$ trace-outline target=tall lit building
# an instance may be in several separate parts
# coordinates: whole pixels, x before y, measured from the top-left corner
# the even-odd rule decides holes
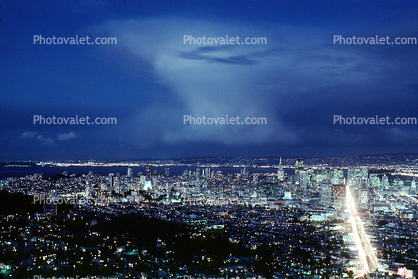
[[[358,202],[364,204],[368,203],[369,201],[369,189],[365,188],[361,188],[357,191],[359,191],[359,195]]]
[[[362,177],[367,178],[368,178],[368,168],[366,167],[362,167],[361,169]]]
[[[244,169],[241,170],[241,176],[244,178],[248,178],[249,174],[249,172],[246,168],[245,166]]]
[[[373,173],[369,175],[370,182],[372,187],[375,188],[381,188],[381,184],[380,179],[376,173]]]
[[[389,187],[390,186],[389,184],[389,180],[387,175],[385,173],[382,177],[382,187],[385,188]]]
[[[307,189],[307,172],[303,170],[299,172],[299,184],[300,190],[302,193],[306,193]]]
[[[127,177],[132,178],[133,176],[133,169],[132,168],[128,168],[127,173]]]
[[[277,177],[279,181],[284,181],[284,171],[282,165],[281,157],[280,156],[279,167],[279,168],[277,172]]]
[[[327,179],[326,179],[322,181],[320,185],[320,200],[322,205],[325,205],[331,202],[332,200],[332,187],[331,182]]]
[[[334,185],[338,185],[342,184],[344,179],[344,175],[343,170],[338,167],[334,167],[336,168],[333,168],[331,174],[332,180],[332,184]]]
[[[113,190],[113,189],[115,182],[115,177],[114,173],[109,173],[109,189],[112,190]]]
[[[146,174],[149,178],[152,174],[152,169],[151,165],[148,165],[146,168]]]
[[[210,168],[205,168],[205,173],[206,179],[210,179],[211,177],[211,172]]]
[[[295,173],[299,173],[300,171],[304,170],[304,160],[301,158],[300,158],[296,160],[295,165]]]
[[[169,168],[165,168],[164,173],[167,178],[169,175]]]
[[[85,192],[85,196],[89,196],[90,192],[90,182],[88,179],[86,182]]]
[[[347,184],[352,185],[354,184],[354,169],[350,168],[349,168],[347,172]]]
[[[411,182],[411,187],[410,189],[412,193],[412,195],[415,195],[416,191],[416,178],[415,176]]]
[[[148,180],[149,181],[145,181],[144,185],[143,190],[151,190],[153,189],[152,182]]]

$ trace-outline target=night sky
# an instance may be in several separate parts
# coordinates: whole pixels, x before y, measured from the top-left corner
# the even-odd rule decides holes
[[[356,117],[418,117],[418,45],[352,45],[334,44],[333,37],[387,37],[418,37],[418,1],[204,1],[116,1],[21,1],[1,0],[0,12],[0,161],[33,160],[65,160],[147,158],[168,158],[190,156],[334,156],[412,152],[417,152],[418,125],[333,125],[333,116]],[[183,125],[183,115],[214,117],[265,117],[268,125]],[[44,117],[117,117],[117,125],[41,125],[32,123],[35,114]],[[266,37],[267,45],[196,45],[183,43],[184,35],[199,37]],[[34,35],[49,37],[115,37],[118,44],[106,45],[34,44]]]

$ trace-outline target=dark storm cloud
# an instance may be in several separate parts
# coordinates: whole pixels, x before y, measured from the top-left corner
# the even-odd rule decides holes
[[[225,48],[220,47],[203,47],[192,51],[185,51],[180,53],[179,57],[186,59],[199,60],[212,62],[216,62],[228,64],[238,64],[249,65],[257,63],[257,61],[253,60],[254,54],[235,56],[230,56],[226,58],[221,58],[213,57],[212,55],[217,52],[225,50]]]
[[[333,125],[333,115],[365,117],[382,116],[418,117],[416,106],[418,102],[417,67],[418,45],[333,45],[333,35],[364,37],[387,36],[392,38],[417,36],[418,30],[415,13],[417,4],[413,2],[385,2],[378,4],[358,1],[346,3],[339,1],[253,1],[227,1],[220,7],[210,2],[184,2],[167,7],[165,1],[129,3],[99,1],[98,11],[94,6],[77,1],[73,3],[7,3],[2,12],[0,47],[1,70],[1,141],[3,158],[108,158],[198,155],[249,155],[334,154],[401,151],[416,151],[417,125],[390,126],[350,125]],[[65,116],[83,115],[117,117],[118,126],[33,126],[33,114]],[[73,46],[33,45],[33,34],[48,36],[94,36],[117,37],[117,46]],[[183,115],[214,117],[234,116],[247,117],[266,117],[268,125],[183,125]],[[192,45],[183,43],[183,35],[214,37],[266,37],[267,45]]]

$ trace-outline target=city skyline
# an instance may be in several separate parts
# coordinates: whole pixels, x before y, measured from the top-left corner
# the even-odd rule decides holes
[[[332,278],[415,278],[418,274],[418,112],[418,35],[418,1],[250,0],[174,0],[5,1],[0,5],[0,278],[206,278],[309,279]]]
[[[339,167],[310,167],[300,158],[293,162],[295,171],[290,173],[281,173],[282,159],[277,169],[271,169],[265,173],[251,172],[244,167],[235,168],[189,167],[179,172],[174,168],[164,168],[164,172],[156,172],[151,165],[142,166],[142,172],[134,172],[139,169],[126,164],[122,172],[115,173],[110,167],[100,174],[87,167],[77,169],[77,173],[71,174],[65,170],[62,174],[50,176],[38,173],[0,179],[0,201],[0,210],[2,221],[1,237],[5,240],[0,253],[1,274],[9,278],[64,275],[81,276],[104,274],[112,278],[135,276],[140,278],[217,278],[227,275],[231,278],[328,278],[372,278],[376,276],[387,278],[416,278],[416,230],[418,222],[416,192],[417,172],[402,173],[397,170],[384,168],[377,169],[351,164],[346,171]],[[15,255],[25,260],[16,260]],[[150,230],[152,234],[143,233]]]
[[[418,133],[417,125],[369,124],[383,118],[417,118],[416,44],[391,44],[398,38],[416,37],[418,24],[415,12],[418,6],[414,1],[381,1],[378,5],[364,1],[347,2],[337,1],[155,1],[35,2],[29,1],[19,2],[3,1],[0,7],[0,57],[2,64],[0,70],[1,92],[0,161],[47,160],[122,160],[128,158],[175,158],[193,156],[302,156],[307,157],[418,152],[416,144]],[[64,122],[72,118],[115,119],[117,123],[106,125],[42,124],[34,119],[58,117]],[[212,119],[215,123],[222,118],[265,119],[265,123],[245,125],[238,124],[185,124],[185,117]],[[91,42],[96,38],[105,38],[109,44],[83,44],[88,36]],[[247,37],[254,40],[254,44],[244,44]],[[351,124],[355,116],[362,124]]]

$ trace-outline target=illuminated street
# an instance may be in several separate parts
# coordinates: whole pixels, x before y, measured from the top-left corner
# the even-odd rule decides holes
[[[351,193],[348,184],[346,187],[346,201],[347,207],[350,212],[350,221],[355,239],[358,250],[359,256],[362,263],[362,270],[359,270],[359,276],[363,273],[369,273],[373,272],[377,270],[379,266],[376,255],[371,246],[369,239],[366,234],[364,228],[363,223],[358,214],[356,209],[354,200]]]

